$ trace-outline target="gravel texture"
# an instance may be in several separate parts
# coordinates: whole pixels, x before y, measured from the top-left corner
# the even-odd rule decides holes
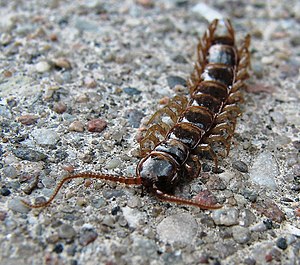
[[[221,0],[200,2],[180,0],[155,1],[151,0],[104,1],[100,0],[65,1],[61,0],[39,1],[4,1],[0,1],[0,183],[0,264],[45,264],[49,265],[138,264],[160,265],[165,264],[300,264],[300,161],[299,157],[300,145],[300,4],[298,0],[242,1],[229,1]],[[238,41],[248,32],[252,35],[251,53],[252,67],[243,105],[243,114],[239,120],[228,157],[220,159],[220,169],[218,174],[211,172],[213,165],[208,159],[204,161],[203,172],[199,178],[180,185],[176,194],[190,198],[198,195],[199,199],[217,200],[224,207],[215,211],[204,211],[194,207],[164,203],[142,191],[141,187],[128,187],[114,183],[77,179],[65,184],[53,203],[45,209],[28,209],[19,199],[41,202],[51,195],[60,178],[71,172],[94,171],[134,177],[137,162],[139,129],[149,116],[177,93],[186,93],[184,86],[196,60],[196,44],[214,17],[230,17],[235,28]]]

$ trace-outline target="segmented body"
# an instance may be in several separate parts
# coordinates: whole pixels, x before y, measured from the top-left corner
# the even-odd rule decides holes
[[[164,135],[164,140],[156,144],[154,150],[150,152],[142,159],[137,168],[137,176],[140,177],[144,186],[157,193],[157,190],[167,193],[172,192],[184,174],[193,177],[197,177],[200,171],[201,165],[197,154],[201,151],[206,151],[210,153],[214,160],[217,167],[217,155],[212,146],[216,142],[220,142],[225,146],[228,154],[230,144],[229,141],[233,134],[236,122],[236,118],[240,113],[240,109],[236,104],[242,100],[242,95],[238,90],[243,86],[243,82],[248,76],[247,71],[250,61],[248,49],[250,38],[247,36],[240,50],[236,48],[233,29],[229,21],[225,21],[226,35],[217,36],[215,32],[217,27],[218,21],[215,20],[210,26],[202,41],[198,47],[198,61],[196,65],[195,70],[189,83],[190,93],[190,100],[179,113],[175,125],[171,127],[168,131],[160,133]],[[154,135],[150,133],[154,131],[151,126],[144,140],[142,144],[153,140]],[[167,109],[169,113],[174,107],[174,101]],[[165,114],[163,110],[160,114]]]
[[[27,206],[34,208],[47,206],[53,200],[65,181],[75,178],[97,178],[132,185],[142,184],[147,189],[162,200],[197,206],[204,209],[212,209],[219,208],[219,205],[204,205],[199,202],[178,197],[171,195],[177,185],[184,177],[188,176],[193,178],[199,175],[201,168],[198,154],[203,151],[208,151],[214,160],[217,168],[217,155],[213,148],[213,144],[217,142],[224,144],[228,154],[229,146],[229,141],[233,134],[236,122],[236,117],[241,113],[237,103],[242,101],[242,96],[239,90],[244,84],[244,80],[248,77],[247,69],[250,63],[248,48],[250,41],[250,36],[246,37],[240,49],[236,47],[233,29],[228,19],[223,23],[226,33],[216,34],[218,20],[213,20],[198,46],[198,60],[193,73],[189,81],[190,98],[182,96],[175,96],[168,105],[156,112],[148,122],[153,125],[147,130],[145,137],[140,141],[142,159],[137,166],[135,178],[131,178],[93,173],[81,173],[64,177],[57,187],[54,193],[47,202],[35,205],[24,202]],[[174,125],[168,124],[163,120],[163,116],[168,116]],[[153,151],[146,146],[149,142],[154,144]],[[163,140],[158,137],[157,132],[162,136]],[[156,118],[160,120],[155,123]]]

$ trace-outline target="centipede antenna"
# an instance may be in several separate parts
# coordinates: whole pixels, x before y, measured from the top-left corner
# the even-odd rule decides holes
[[[48,200],[45,202],[34,204],[29,203],[23,200],[20,201],[25,205],[30,208],[40,208],[48,206],[54,199],[62,187],[65,182],[72,179],[82,178],[85,179],[98,179],[121,183],[128,185],[140,185],[141,183],[141,178],[137,177],[125,177],[113,175],[109,175],[101,174],[90,172],[84,172],[76,174],[67,176],[61,179],[57,186],[56,186],[55,190]]]
[[[158,190],[156,190],[155,193],[158,198],[163,201],[172,202],[179,204],[190,205],[198,207],[201,209],[206,210],[212,210],[222,208],[222,205],[217,204],[213,205],[206,205],[201,203],[194,200],[191,200],[164,193]]]

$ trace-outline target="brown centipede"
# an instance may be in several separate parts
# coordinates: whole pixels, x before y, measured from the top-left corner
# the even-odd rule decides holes
[[[80,178],[91,178],[107,180],[128,185],[141,185],[161,200],[200,207],[202,209],[216,209],[222,207],[219,205],[204,205],[198,201],[183,198],[172,195],[177,185],[186,177],[194,178],[199,176],[201,169],[199,154],[203,152],[208,152],[214,161],[216,169],[219,155],[214,148],[214,143],[220,143],[224,145],[226,150],[225,155],[229,153],[230,141],[234,132],[237,119],[241,112],[238,105],[243,99],[240,89],[244,86],[244,82],[248,77],[248,69],[250,65],[250,54],[248,50],[250,42],[250,35],[246,36],[239,50],[235,42],[235,32],[229,20],[214,20],[209,26],[198,45],[197,50],[198,59],[193,72],[188,82],[188,86],[190,93],[189,98],[185,96],[176,96],[164,107],[156,112],[149,120],[149,127],[140,143],[140,147],[142,158],[136,167],[136,177],[127,177],[97,173],[84,172],[67,176],[60,181],[51,197],[45,202],[37,204],[32,204],[22,201],[27,206],[33,208],[45,207],[51,203],[65,182],[71,179]],[[163,117],[169,117],[173,124],[166,123]],[[150,149],[149,144],[150,142],[154,147]]]

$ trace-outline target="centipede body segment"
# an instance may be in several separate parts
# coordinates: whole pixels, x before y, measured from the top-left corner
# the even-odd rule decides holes
[[[157,111],[148,121],[149,127],[140,143],[141,159],[136,168],[136,177],[130,178],[118,176],[93,173],[80,173],[63,178],[47,202],[33,205],[26,202],[23,203],[32,208],[44,207],[50,204],[64,183],[68,180],[76,178],[93,178],[107,180],[132,185],[142,185],[150,192],[162,200],[182,204],[193,205],[205,209],[213,209],[220,208],[220,205],[204,205],[197,201],[182,198],[172,195],[179,182],[187,177],[194,178],[199,176],[201,169],[199,154],[203,152],[209,153],[217,169],[219,155],[227,156],[230,146],[230,141],[233,135],[237,119],[241,112],[238,105],[243,99],[240,89],[244,86],[244,82],[248,77],[248,70],[250,63],[250,55],[248,50],[250,42],[250,35],[246,36],[240,48],[236,47],[234,30],[229,20],[220,21],[214,20],[209,26],[197,47],[197,61],[193,72],[188,81],[189,97],[183,96],[176,96],[163,108]],[[215,143],[225,147],[225,153],[216,152]],[[166,116],[170,122],[165,121]]]

